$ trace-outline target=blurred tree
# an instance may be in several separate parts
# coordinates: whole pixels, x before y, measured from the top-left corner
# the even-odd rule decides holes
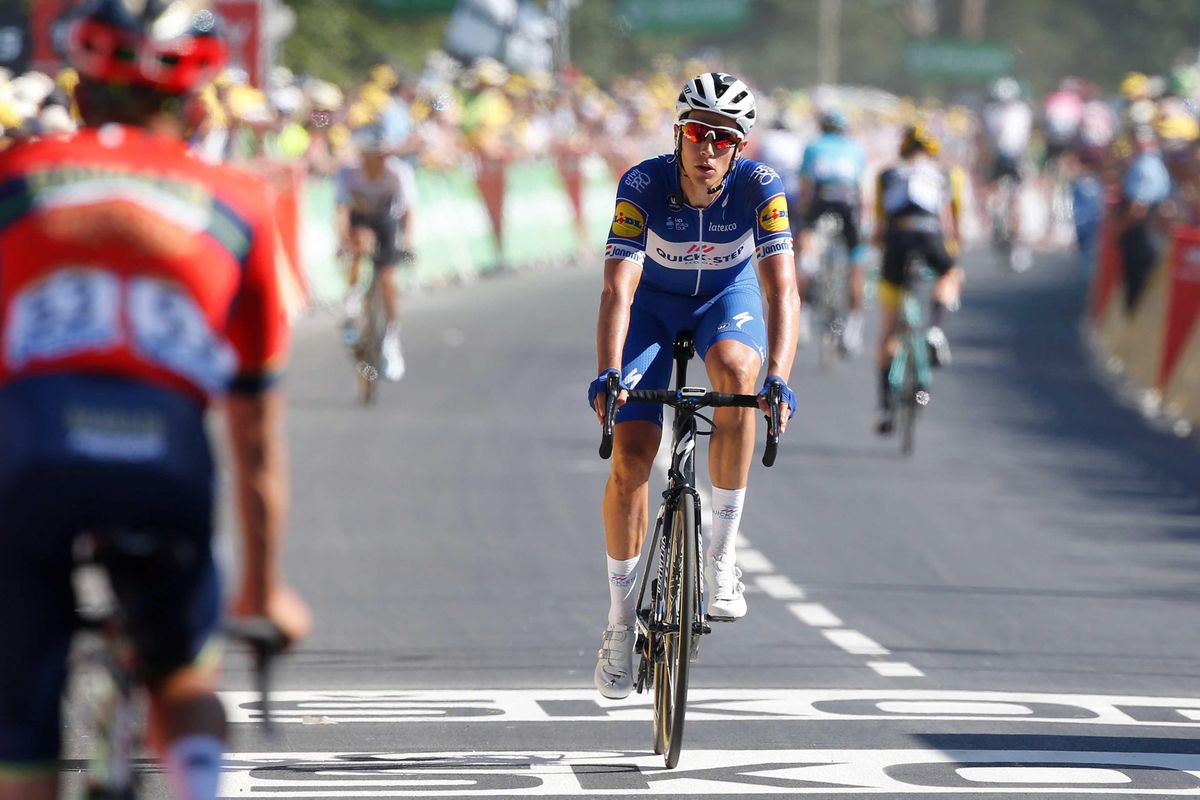
[[[283,46],[282,61],[297,73],[307,73],[348,86],[359,79],[375,64],[384,62],[411,70],[419,70],[428,52],[441,45],[449,15],[440,13],[399,16],[380,12],[376,6],[360,2],[332,2],[328,0],[286,0],[296,13],[296,29]]]

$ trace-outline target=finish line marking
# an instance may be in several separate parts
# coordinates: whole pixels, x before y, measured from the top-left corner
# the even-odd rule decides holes
[[[1016,750],[786,750],[744,751],[684,749],[678,768],[666,771],[661,758],[647,753],[536,751],[406,753],[251,753],[228,756],[221,784],[221,797],[306,798],[339,797],[590,796],[621,795],[654,796],[887,794],[891,795],[972,794],[1015,794],[1038,797],[1054,794],[1200,796],[1200,755],[1110,752],[1071,752]]]
[[[1101,726],[1130,726],[1200,729],[1200,698],[1173,698],[1027,693],[914,690],[790,690],[784,689],[728,690],[694,688],[689,691],[688,722],[771,720],[775,721],[936,720],[973,721],[1009,721]],[[605,700],[590,688],[550,690],[279,691],[272,694],[272,717],[282,725],[315,725],[372,723],[470,723],[647,722],[651,717],[651,699],[647,694],[622,701]],[[261,703],[257,692],[233,691],[219,693],[232,723],[255,724],[261,721]]]

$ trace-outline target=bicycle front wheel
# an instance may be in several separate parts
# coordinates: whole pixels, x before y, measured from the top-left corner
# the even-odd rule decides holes
[[[655,664],[654,715],[656,751],[661,747],[667,769],[677,766],[682,747],[695,610],[698,606],[695,595],[698,589],[696,582],[697,563],[694,502],[690,496],[683,495],[671,518],[665,575],[665,605],[661,659]]]

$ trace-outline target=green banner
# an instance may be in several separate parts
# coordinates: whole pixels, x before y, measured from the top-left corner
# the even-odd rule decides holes
[[[495,267],[498,259],[491,224],[478,192],[473,174],[463,168],[444,172],[417,170],[416,177],[418,201],[414,214],[414,246],[417,260],[414,269],[408,271],[408,283],[424,285],[454,278],[470,277]]]
[[[908,72],[915,76],[925,78],[954,78],[966,80],[987,80],[1011,73],[1015,62],[1014,50],[1004,42],[958,39],[928,39],[912,41],[908,44],[905,55],[905,65]]]
[[[503,213],[503,263],[509,267],[520,267],[533,263],[559,261],[575,256],[579,243],[574,211],[557,167],[552,160],[513,163],[506,171]]]
[[[618,17],[634,32],[680,34],[713,33],[733,31],[745,25],[751,18],[751,0],[621,0],[618,10]]]

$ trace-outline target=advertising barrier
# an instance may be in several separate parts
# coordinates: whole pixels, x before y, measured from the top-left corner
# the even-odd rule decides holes
[[[401,270],[399,280],[409,290],[471,280],[498,268],[517,269],[563,263],[594,256],[598,264],[609,225],[616,185],[604,160],[586,156],[567,167],[574,172],[564,179],[563,164],[551,158],[494,165],[477,171],[467,167],[446,171],[416,170],[417,201],[413,221],[414,264]],[[347,289],[338,256],[335,191],[331,179],[312,176],[304,180],[286,179],[294,168],[259,164],[255,169],[269,178],[280,194],[281,227],[295,224],[294,230],[281,236],[299,269],[294,280],[308,303],[324,306],[341,300]]]

